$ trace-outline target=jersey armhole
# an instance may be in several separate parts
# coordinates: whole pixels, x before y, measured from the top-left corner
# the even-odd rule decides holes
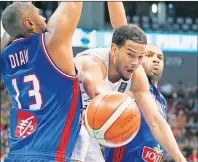
[[[49,52],[48,52],[45,40],[45,33],[41,33],[40,36],[40,41],[43,52],[46,58],[46,59],[55,71],[61,75],[62,76],[68,79],[73,80],[77,80],[77,77],[78,75],[76,67],[74,67],[76,72],[76,75],[70,75],[64,72],[59,68],[58,67],[53,61],[50,55],[49,56]]]

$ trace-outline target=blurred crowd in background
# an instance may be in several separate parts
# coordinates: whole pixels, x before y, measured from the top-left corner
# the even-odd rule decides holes
[[[198,162],[198,155],[197,151],[198,147],[198,138],[197,140],[198,132],[198,100],[197,96],[198,92],[197,86],[193,86],[190,82],[188,86],[184,86],[181,81],[179,81],[179,85],[177,89],[175,88],[169,83],[160,86],[159,89],[166,99],[168,107],[168,121],[172,129],[174,136],[175,136],[179,146],[183,153],[187,158],[189,162]],[[168,156],[164,158],[164,161],[168,162],[172,162],[171,158]]]

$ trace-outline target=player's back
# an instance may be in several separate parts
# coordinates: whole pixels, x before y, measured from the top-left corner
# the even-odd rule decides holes
[[[77,77],[66,74],[58,68],[48,54],[44,39],[44,34],[38,34],[24,39],[20,39],[13,42],[2,51],[1,58],[1,74],[12,101],[12,106],[10,112],[10,129],[9,142],[10,150],[8,158],[12,159],[12,157],[23,158],[33,157],[35,158],[52,160],[52,161],[56,160],[60,161],[69,160],[79,132],[79,122],[81,103],[81,99]]]

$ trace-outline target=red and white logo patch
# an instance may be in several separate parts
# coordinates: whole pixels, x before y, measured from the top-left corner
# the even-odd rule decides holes
[[[160,162],[163,156],[163,150],[160,150],[160,145],[158,145],[158,146],[153,149],[153,148],[148,147],[144,146],[142,154],[142,159],[147,162]]]
[[[32,114],[28,112],[24,112],[19,110],[17,112],[18,117],[17,120],[17,124],[15,132],[15,136],[19,138],[24,138],[31,134],[36,130],[37,124],[36,117]]]

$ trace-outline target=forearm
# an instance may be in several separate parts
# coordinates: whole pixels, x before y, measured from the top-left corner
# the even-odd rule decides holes
[[[101,93],[105,93],[105,92],[110,90],[110,88],[105,84],[100,84],[100,85],[96,83],[93,82],[95,81],[85,81],[84,83],[83,81],[83,86],[85,90],[86,94],[87,93],[90,98],[91,99],[95,97]]]
[[[171,130],[170,127],[166,121],[159,112],[156,104],[154,100],[150,94],[149,93],[136,93],[135,96],[137,102],[139,107],[140,107],[152,133],[154,137],[165,149],[174,159],[177,162],[185,162],[185,159],[178,147],[177,143]]]
[[[79,21],[81,13],[82,7],[82,1],[75,2],[69,1],[71,2],[61,2],[60,4],[54,13],[49,20],[48,24],[47,25],[47,30],[51,33],[55,32],[55,35],[58,35],[59,39],[61,39],[65,40],[65,38],[73,36],[73,34]],[[61,34],[61,38],[60,36]]]
[[[122,2],[106,2],[108,3],[108,7],[110,18],[111,23],[113,28],[115,29],[120,27],[124,25],[127,25],[127,21],[124,7]]]

